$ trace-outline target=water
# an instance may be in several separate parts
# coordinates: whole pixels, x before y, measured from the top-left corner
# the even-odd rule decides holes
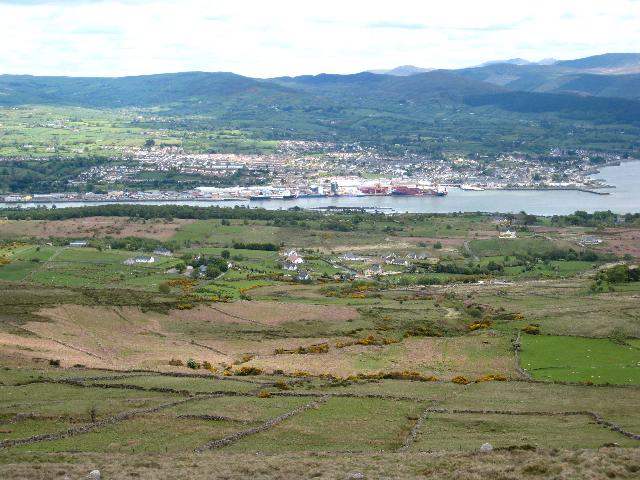
[[[439,213],[484,211],[489,212],[516,213],[522,211],[538,215],[560,215],[569,214],[579,210],[590,212],[608,210],[618,213],[633,213],[640,212],[640,161],[622,163],[620,166],[604,167],[596,177],[604,179],[606,183],[617,187],[606,191],[611,195],[598,195],[571,190],[559,191],[507,191],[503,190],[465,191],[455,188],[450,189],[448,197],[398,197],[394,196],[362,197],[301,198],[293,200],[265,200],[256,202],[236,201],[211,202],[193,201],[152,201],[143,203],[156,205],[171,204],[202,206],[214,205],[228,207],[240,205],[270,209],[286,209],[296,206],[303,208],[335,206],[340,207],[354,207],[389,208],[393,211],[419,213],[430,212]],[[99,202],[71,202],[57,204],[58,208],[102,204]],[[50,204],[24,203],[22,207],[50,206]],[[17,204],[4,204],[0,203],[0,207],[15,207]]]

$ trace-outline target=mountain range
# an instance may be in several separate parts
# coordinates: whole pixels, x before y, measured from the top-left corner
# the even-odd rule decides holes
[[[575,121],[587,121],[601,125],[640,125],[640,54],[609,54],[545,64],[524,62],[518,59],[455,70],[428,70],[405,66],[381,73],[365,72],[347,75],[327,74],[257,79],[226,72],[189,72],[113,78],[85,77],[42,77],[23,75],[0,75],[0,106],[14,106],[34,104],[89,107],[93,108],[152,107],[160,115],[178,115],[202,118],[200,128],[210,124],[249,128],[271,138],[284,138],[297,135],[306,138],[382,138],[386,135],[401,138],[429,133],[445,122],[456,132],[473,123],[478,133],[489,126],[503,135],[516,123],[546,125],[547,131],[562,123],[570,133]],[[559,124],[549,124],[550,119],[558,119]],[[509,118],[509,112],[521,115]]]

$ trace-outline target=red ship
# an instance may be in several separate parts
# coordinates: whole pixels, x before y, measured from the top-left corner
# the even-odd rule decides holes
[[[391,195],[404,196],[446,196],[448,193],[446,189],[442,190],[438,188],[424,188],[417,186],[407,186],[400,185],[392,187]]]
[[[379,185],[381,184],[375,184],[377,185],[369,186],[363,186],[359,188],[360,192],[361,192],[366,195],[387,195],[389,192],[389,188],[385,186]]]

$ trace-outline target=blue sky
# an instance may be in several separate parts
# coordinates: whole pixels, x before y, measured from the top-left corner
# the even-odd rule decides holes
[[[551,57],[564,59],[608,52],[640,51],[640,0],[539,0],[535,1],[477,0],[422,1],[418,0],[369,1],[325,0],[321,2],[280,0],[179,0],[0,0],[0,40],[3,50],[0,60],[0,73],[51,75],[114,76],[183,71],[228,71],[259,77],[321,73],[346,73],[411,64],[423,67],[450,68],[474,65],[489,60],[522,57],[533,60]]]

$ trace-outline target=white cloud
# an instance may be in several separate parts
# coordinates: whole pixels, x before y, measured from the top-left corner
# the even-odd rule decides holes
[[[226,71],[261,77],[326,72],[346,73],[405,64],[445,68],[472,65],[486,60],[521,56],[533,59],[548,57],[572,58],[611,51],[630,51],[640,44],[640,2],[629,0],[538,0],[535,4],[502,0],[430,2],[422,0],[368,1],[326,0],[322,2],[243,0],[224,2],[197,0],[122,0],[118,1],[64,0],[0,0],[0,42],[4,46],[0,64],[0,72],[61,75],[127,75],[189,70]]]

